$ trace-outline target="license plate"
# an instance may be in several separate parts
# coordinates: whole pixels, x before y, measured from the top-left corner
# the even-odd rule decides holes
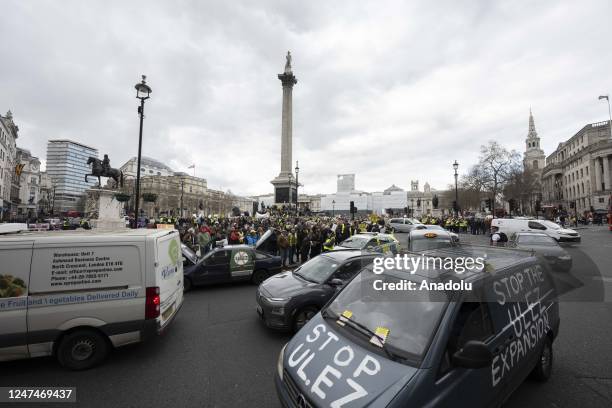
[[[167,320],[172,314],[174,310],[175,304],[174,302],[171,306],[170,306],[163,312],[162,317],[165,320]]]

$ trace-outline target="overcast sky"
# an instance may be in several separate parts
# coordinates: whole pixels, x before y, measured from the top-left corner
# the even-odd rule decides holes
[[[344,1],[66,1],[2,1],[0,13],[0,112],[12,111],[20,132],[18,144],[45,160],[47,139],[68,138],[93,146],[110,156],[114,168],[137,154],[138,122],[134,85],[145,73],[153,92],[145,107],[143,154],[163,161],[179,172],[195,162],[197,175],[208,179],[209,186],[244,194],[272,193],[271,181],[280,171],[281,107],[282,90],[277,75],[283,71],[287,49],[293,54],[293,70],[298,80],[293,93],[293,160],[300,160],[302,192],[327,194],[336,190],[336,173],[356,173],[357,189],[378,192],[393,184],[409,190],[412,178],[441,189],[453,181],[451,163],[457,159],[463,172],[476,161],[479,146],[492,139],[523,152],[530,105],[546,155],[586,124],[607,119],[607,105],[596,97],[612,91],[612,2],[608,1]]]

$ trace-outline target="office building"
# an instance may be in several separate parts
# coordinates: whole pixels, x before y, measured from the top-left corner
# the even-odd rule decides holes
[[[55,194],[53,211],[55,214],[62,213],[69,211],[83,211],[84,201],[83,197],[86,190],[97,184],[97,178],[93,176],[89,177],[89,182],[85,182],[85,176],[91,173],[91,169],[87,162],[89,157],[93,157],[98,158],[98,150],[92,147],[76,142],[69,140],[49,140],[47,147],[47,159],[46,168],[47,174],[51,181]]]

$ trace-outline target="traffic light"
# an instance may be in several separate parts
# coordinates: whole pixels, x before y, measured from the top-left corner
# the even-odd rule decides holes
[[[355,211],[355,208],[354,201],[350,201],[350,212],[352,215]]]
[[[404,214],[408,214],[408,207],[404,207]]]

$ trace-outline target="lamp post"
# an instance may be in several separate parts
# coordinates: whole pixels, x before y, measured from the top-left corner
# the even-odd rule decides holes
[[[136,186],[135,209],[135,223],[134,228],[138,228],[139,209],[140,189],[141,154],[142,146],[142,136],[144,112],[144,101],[149,98],[152,91],[150,87],[146,83],[146,76],[142,74],[142,81],[134,86],[137,91],[136,99],[140,99],[140,105],[138,108],[138,112],[140,116],[139,141],[138,148],[137,169]]]
[[[295,173],[296,175],[296,216],[299,215],[299,196],[298,192],[299,184],[299,170],[298,161],[296,161]]]
[[[288,176],[289,184],[289,211],[293,210],[292,209],[292,182],[293,176],[290,172]]]
[[[332,200],[332,217],[336,216],[335,215],[335,200]]]
[[[459,164],[456,159],[453,164],[455,183],[455,215],[458,216],[459,209],[458,198],[458,175],[457,171],[459,166]]]
[[[609,125],[610,137],[612,140],[612,112],[610,106],[610,104],[609,95],[602,95],[598,97],[599,100],[606,99],[608,104],[609,118],[610,120]]]
[[[184,218],[183,210],[184,208],[183,198],[184,196],[184,180],[182,177],[180,183],[181,183],[181,187],[180,206],[181,206],[180,213],[180,218]]]

